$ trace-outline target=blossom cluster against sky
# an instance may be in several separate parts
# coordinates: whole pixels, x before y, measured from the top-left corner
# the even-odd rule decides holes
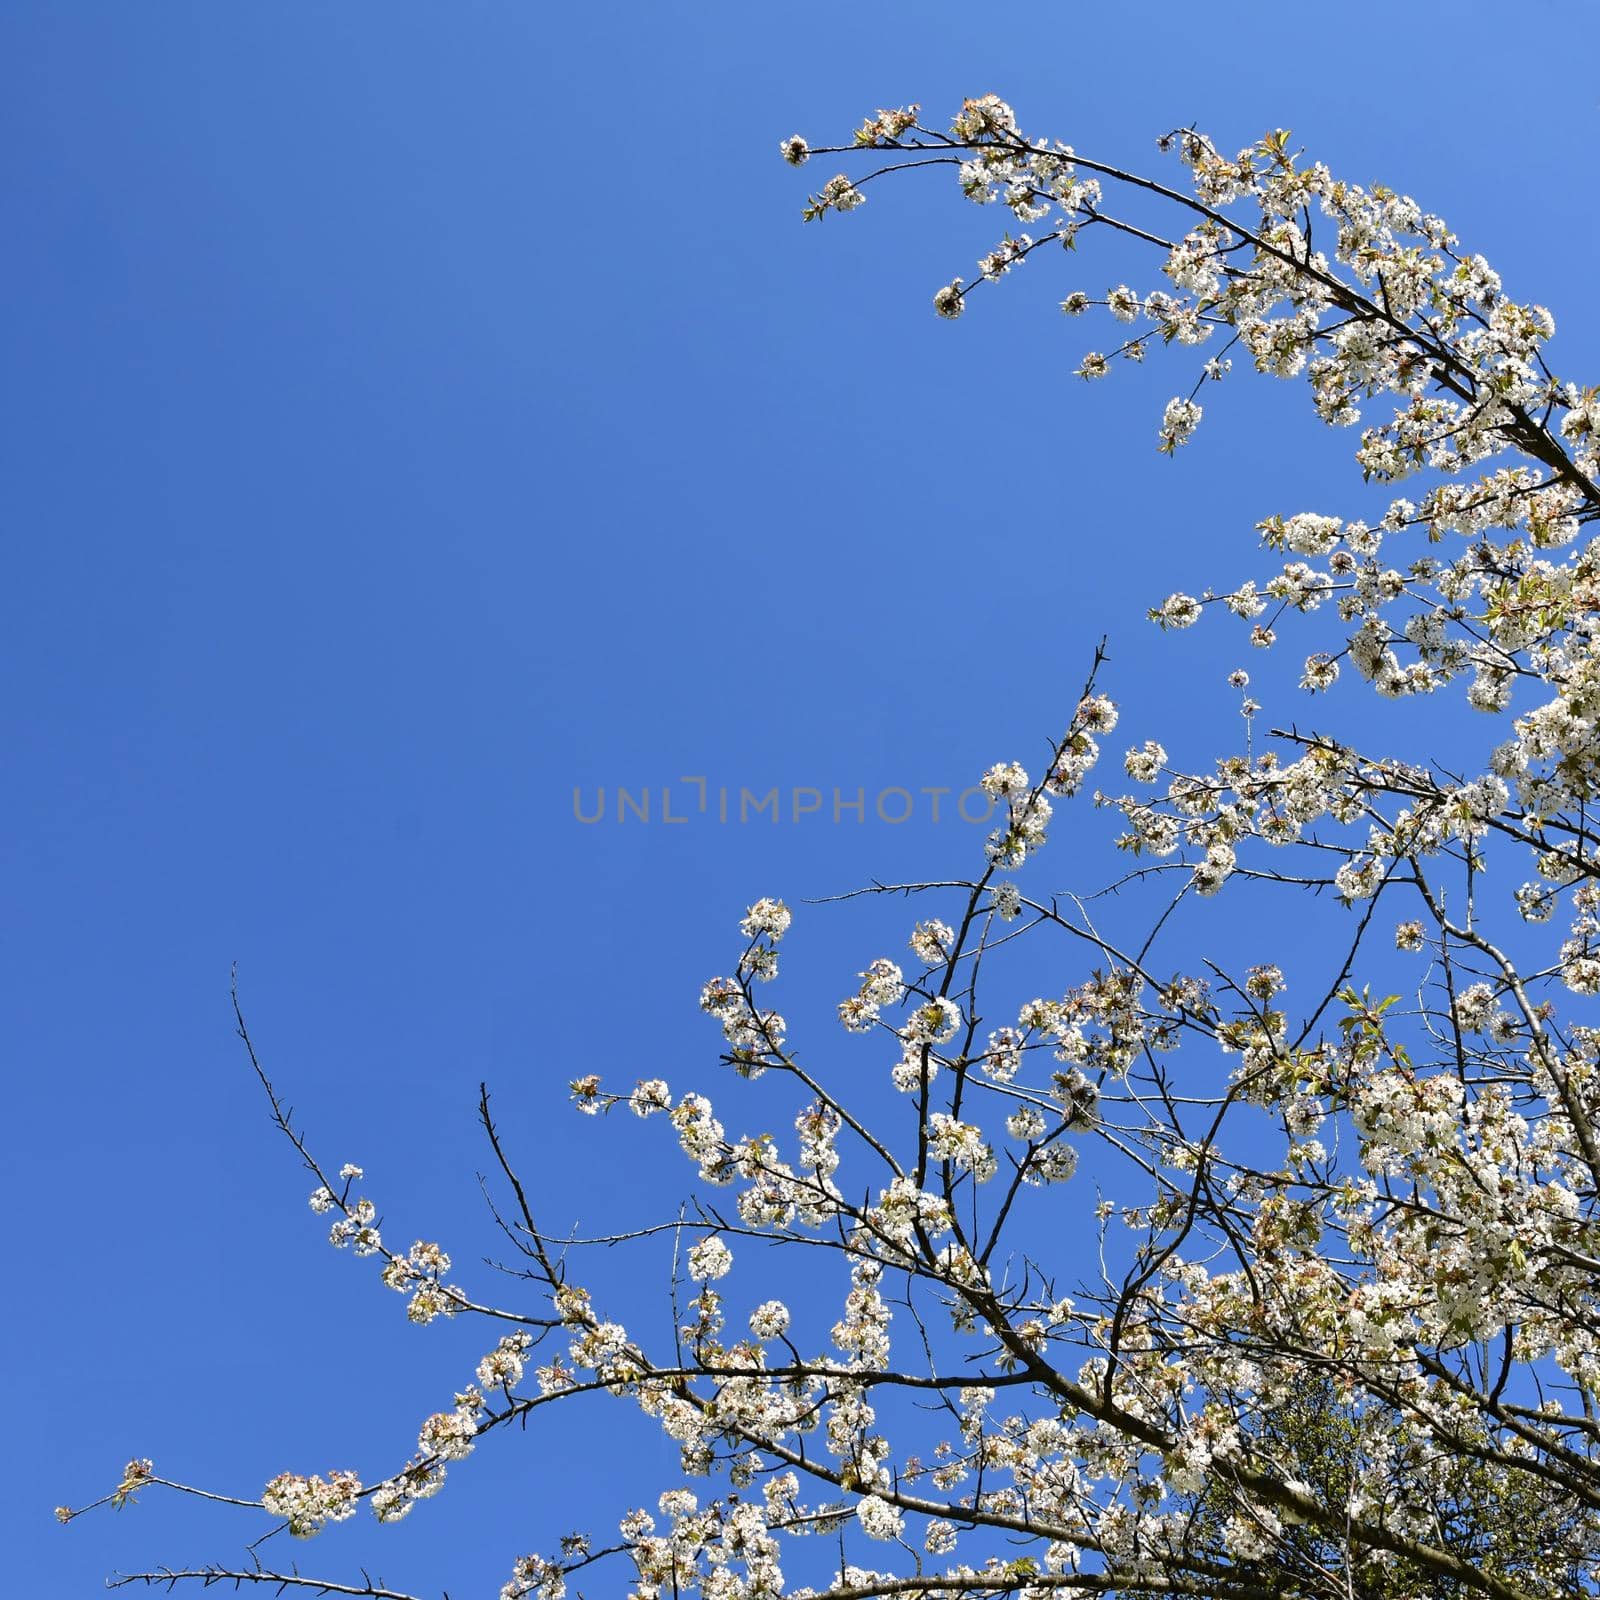
[[[1088,391],[1072,373],[1097,335],[1052,310],[1068,288],[1103,291],[1122,271],[1050,255],[945,326],[929,297],[991,245],[995,225],[929,181],[802,231],[803,180],[777,157],[790,132],[831,142],[877,106],[1003,92],[1027,126],[1136,165],[1155,162],[1154,135],[1191,119],[1229,148],[1283,124],[1339,172],[1411,191],[1493,261],[1511,292],[1552,306],[1564,372],[1600,346],[1590,286],[1593,20],[1552,0],[1520,14],[1546,45],[1508,87],[1503,14],[1471,5],[1345,10],[1336,27],[1265,5],[1224,36],[1198,15],[1038,7],[986,31],[967,7],[684,7],[20,4],[0,18],[7,148],[4,473],[14,566],[6,590],[6,1058],[13,1070],[18,1305],[6,1335],[26,1448],[7,1457],[19,1591],[79,1594],[113,1566],[232,1553],[226,1527],[161,1500],[58,1531],[49,1507],[99,1494],[129,1456],[252,1496],[274,1472],[385,1464],[480,1352],[448,1326],[410,1329],[372,1279],[326,1249],[290,1153],[272,1140],[229,1028],[227,972],[234,959],[258,1042],[326,1159],[361,1161],[397,1232],[444,1239],[462,1264],[484,1249],[472,1104],[485,1076],[539,1193],[595,1231],[677,1190],[671,1151],[575,1120],[563,1086],[578,1074],[713,1076],[716,1043],[694,1006],[756,895],[802,901],[867,879],[965,870],[983,835],[948,806],[935,824],[924,790],[960,791],[995,760],[1035,757],[1065,718],[1102,630],[1129,740],[1227,724],[1243,640],[1224,624],[1163,639],[1141,617],[1165,595],[1254,570],[1252,525],[1271,511],[1363,511],[1348,441],[1321,429],[1297,392],[1237,375],[1208,397],[1205,428],[1175,462],[1155,453],[1162,404],[1183,385],[1163,362]],[[496,1587],[519,1518],[530,1545],[673,1477],[668,1447],[633,1417],[567,1410],[531,1448],[482,1452],[422,1514],[384,1535],[380,1565],[418,1586]],[[887,1067],[831,1024],[832,1004],[876,947],[870,926],[815,909],[789,935],[785,1011],[842,1061]],[[1248,664],[1268,717],[1306,717],[1293,653]],[[1095,817],[1080,810],[1048,869],[1098,878]],[[1344,712],[1403,735],[1424,720],[1361,695]],[[616,786],[654,791],[651,818],[615,816]],[[876,815],[889,789],[918,797],[903,825]],[[739,820],[742,789],[784,805]]]

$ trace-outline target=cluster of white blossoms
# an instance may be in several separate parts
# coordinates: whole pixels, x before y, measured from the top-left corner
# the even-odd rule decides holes
[[[713,1234],[689,1250],[687,1259],[689,1276],[696,1281],[708,1281],[721,1278],[731,1270],[733,1260],[732,1253],[723,1239]]]
[[[481,1360],[476,1370],[477,1384],[485,1391],[501,1390],[509,1392],[522,1382],[527,1355],[532,1346],[532,1336],[523,1330],[502,1337],[494,1349]]]
[[[330,1472],[326,1479],[316,1475],[305,1477],[286,1472],[272,1479],[263,1490],[262,1504],[269,1513],[286,1521],[291,1535],[297,1538],[309,1538],[322,1530],[326,1523],[344,1521],[355,1513],[363,1488],[355,1473],[343,1470]]]
[[[412,1322],[425,1326],[441,1315],[453,1315],[469,1302],[461,1289],[443,1281],[451,1266],[450,1258],[437,1243],[417,1240],[404,1255],[392,1252],[384,1245],[373,1201],[350,1194],[350,1185],[364,1177],[363,1168],[348,1163],[340,1170],[341,1189],[337,1195],[327,1183],[319,1184],[308,1200],[314,1214],[339,1213],[330,1230],[330,1241],[336,1248],[351,1247],[357,1256],[379,1255],[383,1258],[382,1281],[397,1292],[408,1294],[407,1315]]]
[[[1161,451],[1169,454],[1190,440],[1201,420],[1203,413],[1203,408],[1190,398],[1175,397],[1166,404],[1160,429]]]
[[[885,1007],[898,1005],[905,994],[904,976],[900,967],[889,958],[881,957],[873,960],[859,975],[862,981],[858,991],[841,1002],[838,1008],[841,1022],[849,1031],[868,1032],[878,1023],[881,1010]]]
[[[1045,844],[1053,810],[1052,799],[1075,796],[1100,755],[1095,733],[1109,732],[1117,726],[1118,716],[1114,703],[1104,695],[1089,695],[1079,704],[1069,734],[1059,743],[1045,777],[1036,784],[1023,766],[1015,761],[996,763],[980,779],[980,788],[993,801],[1007,805],[1006,822],[990,836],[988,851],[996,865],[1008,869],[1019,868]]]
[[[930,1117],[928,1135],[930,1150],[936,1158],[957,1168],[971,1172],[976,1182],[983,1183],[993,1176],[999,1167],[979,1125],[962,1122],[944,1112],[935,1112]]]
[[[868,1538],[876,1540],[898,1540],[904,1531],[905,1519],[903,1513],[889,1502],[875,1495],[866,1495],[857,1503],[856,1514],[861,1528]]]
[[[727,1059],[744,1077],[756,1078],[781,1059],[786,1024],[780,1014],[756,1006],[752,992],[752,982],[770,982],[778,973],[777,946],[792,923],[792,914],[783,901],[764,897],[749,908],[739,927],[749,942],[739,960],[735,977],[716,977],[704,986],[700,999],[702,1009],[720,1020],[729,1048]],[[574,1092],[582,1104],[599,1080],[592,1077],[574,1083]],[[593,1111],[602,1107],[592,1101],[585,1107]]]
[[[750,1315],[749,1324],[752,1332],[758,1339],[769,1340],[781,1337],[788,1328],[790,1321],[790,1312],[785,1304],[778,1300],[768,1300],[756,1308]]]
[[[562,1600],[567,1592],[566,1571],[559,1563],[547,1561],[537,1555],[531,1554],[520,1558],[514,1564],[512,1578],[500,1589],[500,1600]]]

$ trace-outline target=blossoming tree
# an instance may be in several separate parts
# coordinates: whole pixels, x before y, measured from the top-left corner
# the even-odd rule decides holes
[[[1339,180],[1276,133],[1231,157],[1189,128],[1161,141],[1182,172],[1161,182],[1022,134],[1009,106],[986,95],[939,130],[912,108],[881,112],[858,130],[806,215],[857,210],[873,185],[919,168],[950,169],[964,197],[1014,218],[970,285],[956,278],[932,297],[945,319],[1040,252],[1112,235],[1151,256],[1165,286],[1067,292],[1063,312],[1109,316],[1117,341],[1078,368],[1091,381],[1161,345],[1199,350],[1153,441],[1166,454],[1187,444],[1232,364],[1308,383],[1318,417],[1356,434],[1361,477],[1391,499],[1373,519],[1263,507],[1264,574],[1155,606],[1164,629],[1230,611],[1257,645],[1337,620],[1337,637],[1305,659],[1302,688],[1322,694],[1343,675],[1392,698],[1461,693],[1483,719],[1482,761],[1461,772],[1289,728],[1185,772],[1150,738],[1125,752],[1126,793],[1096,793],[1160,910],[1139,939],[1111,937],[1083,902],[1031,891],[1027,871],[1060,802],[1080,795],[1118,718],[1099,659],[1042,769],[1001,761],[981,779],[1002,820],[968,876],[867,889],[912,902],[902,949],[864,961],[836,1021],[874,1041],[896,1097],[852,1094],[861,1071],[769,1005],[792,912],[769,898],[750,906],[730,973],[706,984],[700,1006],[721,1030],[728,1099],[765,1074],[793,1090],[793,1133],[749,1135],[699,1087],[585,1077],[572,1086],[580,1111],[661,1122],[695,1169],[694,1195],[671,1225],[675,1337],[659,1348],[584,1284],[585,1243],[548,1232],[483,1092],[480,1118],[498,1175],[496,1218],[517,1270],[506,1297],[457,1283],[439,1245],[384,1238],[358,1168],[327,1169],[289,1118],[239,1024],[279,1125],[315,1178],[311,1206],[424,1324],[442,1316],[482,1321],[485,1353],[459,1394],[421,1423],[415,1456],[368,1475],[282,1472],[259,1495],[264,1525],[304,1539],[363,1510],[391,1522],[437,1492],[454,1464],[576,1396],[609,1395],[677,1442],[683,1469],[653,1503],[522,1557],[509,1550],[503,1600],[591,1592],[726,1599],[1086,1593],[1217,1597],[1487,1595],[1502,1600],[1595,1593],[1600,1574],[1600,1019],[1584,1020],[1600,983],[1600,543],[1583,532],[1600,514],[1600,392],[1559,379],[1545,363],[1551,314],[1507,297],[1494,270],[1407,197]],[[1318,980],[1306,986],[1244,942],[1173,972],[1159,940],[1213,897],[1249,882],[1344,908]],[[226,1580],[400,1600],[401,1592],[361,1577],[308,1577],[260,1544],[246,1562],[121,1575],[114,1583]],[[752,1242],[780,1245],[840,1292],[830,1308],[739,1299],[739,1261]],[[1051,939],[1076,963],[1067,986],[1036,998],[1007,990],[1027,952]],[[200,1494],[136,1460],[108,1500],[159,1487]],[[781,151],[797,167],[820,153],[796,136]]]

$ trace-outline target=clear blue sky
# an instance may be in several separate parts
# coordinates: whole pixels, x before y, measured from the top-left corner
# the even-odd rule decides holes
[[[1140,619],[1167,591],[1254,572],[1251,525],[1270,511],[1369,509],[1343,438],[1318,430],[1300,393],[1238,374],[1176,464],[1153,453],[1159,405],[1187,382],[1169,362],[1086,394],[1070,370],[1105,333],[1050,311],[1067,288],[1102,289],[1125,272],[1050,255],[950,327],[930,315],[931,290],[971,265],[997,225],[937,180],[883,192],[857,215],[801,230],[805,181],[777,160],[779,137],[841,138],[874,107],[917,100],[942,117],[967,93],[1002,92],[1033,131],[1146,165],[1159,131],[1193,119],[1230,148],[1283,124],[1343,174],[1411,191],[1558,319],[1557,365],[1592,382],[1596,18],[1581,4],[1235,7],[1219,29],[1200,8],[946,5],[203,3],[11,0],[0,15],[4,209],[0,461],[5,523],[4,1045],[10,1088],[9,1582],[20,1595],[86,1596],[112,1567],[234,1555],[258,1522],[162,1499],[57,1530],[49,1508],[94,1497],[136,1452],[170,1475],[253,1496],[274,1471],[398,1465],[421,1418],[465,1381],[484,1341],[472,1328],[411,1329],[370,1271],[325,1246],[291,1153],[273,1139],[229,1028],[227,972],[235,959],[257,1040],[327,1161],[359,1160],[397,1235],[438,1237],[484,1285],[473,1096],[486,1075],[549,1216],[595,1228],[664,1208],[688,1177],[657,1126],[606,1133],[566,1108],[564,1083],[584,1070],[720,1086],[696,988],[731,959],[738,911],[758,894],[821,895],[867,879],[963,871],[978,830],[928,822],[577,823],[571,793],[705,776],[714,789],[962,786],[994,759],[1035,754],[1063,717],[1102,629],[1131,739],[1231,716],[1220,676],[1247,653],[1225,625],[1164,642]],[[598,1407],[482,1452],[399,1530],[354,1524],[293,1555],[334,1576],[366,1563],[420,1592],[493,1593],[514,1556],[675,1482],[671,1453],[638,1419]],[[905,916],[803,913],[781,1006],[821,1059],[842,1045],[827,1008]],[[1063,826],[1044,878],[1074,885],[1096,854]],[[641,1277],[620,1303],[659,1312]]]

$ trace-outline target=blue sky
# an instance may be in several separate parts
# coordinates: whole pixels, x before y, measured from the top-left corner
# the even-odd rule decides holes
[[[549,1213],[596,1228],[663,1209],[688,1179],[661,1132],[576,1122],[563,1085],[582,1071],[719,1086],[697,986],[730,962],[747,902],[967,869],[981,833],[956,821],[832,821],[830,792],[966,785],[994,759],[1035,755],[1069,711],[1095,638],[1108,631],[1124,733],[1204,754],[1234,713],[1221,676],[1248,652],[1225,625],[1163,641],[1141,618],[1167,591],[1254,572],[1252,524],[1273,510],[1370,511],[1344,438],[1317,428],[1301,393],[1240,374],[1213,398],[1198,441],[1171,464],[1153,452],[1159,407],[1188,377],[1163,361],[1086,395],[1071,369],[1105,333],[1052,312],[1067,288],[1101,290],[1128,270],[1051,254],[947,326],[927,299],[989,245],[997,225],[937,178],[880,191],[859,214],[800,228],[807,181],[776,157],[782,135],[841,141],[866,112],[916,99],[941,119],[968,93],[1001,92],[1034,130],[1132,164],[1155,164],[1154,135],[1192,119],[1230,148],[1283,125],[1343,174],[1411,191],[1558,319],[1557,365],[1591,379],[1595,18],[1549,0],[1518,10],[1538,55],[1508,70],[1507,13],[1486,3],[1342,8],[1336,21],[1245,4],[1221,30],[1199,8],[1148,8],[910,6],[60,3],[13,0],[0,16],[5,215],[0,451],[10,569],[5,587],[5,1058],[11,1066],[14,1263],[7,1502],[17,1515],[8,1573],[20,1593],[85,1595],[115,1566],[233,1556],[259,1523],[162,1499],[57,1530],[49,1507],[98,1495],[135,1452],[169,1475],[248,1495],[281,1468],[386,1470],[469,1372],[483,1340],[469,1328],[410,1329],[371,1272],[326,1248],[291,1153],[272,1137],[229,1025],[232,961],[260,1047],[327,1161],[357,1160],[398,1233],[441,1238],[465,1267],[491,1245],[476,1188],[475,1085],[487,1079]],[[366,1562],[417,1592],[492,1593],[515,1555],[676,1482],[671,1452],[636,1419],[595,1409],[479,1456],[399,1530],[352,1526],[295,1555],[335,1576]],[[905,917],[803,912],[781,1005],[822,1056],[839,1048],[829,1006]],[[1094,877],[1105,822],[1085,811],[1060,827],[1044,873],[1052,888]],[[722,786],[826,795],[819,817],[718,823]],[[577,822],[602,786],[656,790],[652,820]],[[664,825],[658,791],[703,775],[714,811]],[[1347,700],[1338,715],[1403,735],[1407,713]],[[1267,710],[1307,715],[1281,684]]]

